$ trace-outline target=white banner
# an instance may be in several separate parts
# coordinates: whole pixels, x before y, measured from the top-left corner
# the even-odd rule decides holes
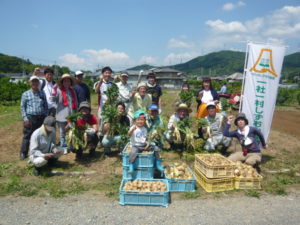
[[[272,122],[273,115],[275,107],[278,88],[281,72],[285,51],[285,47],[259,44],[248,43],[248,55],[247,66],[245,72],[245,78],[242,106],[242,112],[244,112],[249,121],[249,125],[260,129],[267,141],[268,138]]]

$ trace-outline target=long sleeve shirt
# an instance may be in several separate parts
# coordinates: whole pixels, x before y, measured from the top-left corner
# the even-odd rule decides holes
[[[259,139],[262,145],[262,146],[266,146],[265,140],[262,134],[257,128],[249,126],[249,132],[247,136],[247,137],[251,138],[251,139],[253,142],[249,148],[248,151],[250,153],[260,153],[260,148],[258,143],[255,137],[258,136]],[[245,137],[246,136],[237,131],[239,130],[229,131],[230,126],[231,126],[230,124],[226,124],[224,129],[223,131],[223,135],[227,137],[236,137],[239,141],[241,144]]]
[[[135,111],[140,110],[144,110],[146,112],[152,103],[152,99],[150,94],[145,94],[144,98],[141,97],[139,93],[136,93],[133,99],[133,102],[131,106],[130,107],[128,114],[133,118],[133,115]]]
[[[40,91],[35,92],[31,89],[27,91],[26,91],[22,94],[21,103],[21,112],[23,121],[29,121],[28,116],[33,115],[47,115],[48,111],[48,106],[45,93],[44,92],[39,90]]]
[[[34,131],[30,139],[29,154],[30,156],[37,157],[45,157],[43,156],[47,153],[51,153],[53,148],[55,147],[55,129],[53,128],[51,133],[47,134],[43,125],[41,127]]]
[[[74,90],[75,90],[78,103],[78,108],[80,104],[80,103],[84,101],[90,101],[90,91],[88,87],[85,83],[82,83],[78,84],[74,86]]]

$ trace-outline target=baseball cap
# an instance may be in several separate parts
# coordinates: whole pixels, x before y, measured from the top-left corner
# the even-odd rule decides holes
[[[142,110],[137,110],[134,114],[134,119],[136,119],[140,116],[144,114],[145,116],[146,112]]]
[[[83,72],[81,71],[76,71],[75,74],[75,76],[83,75]]]
[[[157,110],[158,112],[159,108],[156,104],[151,104],[149,108],[149,110]]]
[[[44,124],[45,127],[48,131],[53,129],[55,126],[56,121],[54,117],[52,116],[47,116],[44,120],[43,124]]]
[[[30,77],[29,81],[38,80],[40,79],[36,76],[34,75]]]
[[[208,104],[207,102],[206,109],[211,106],[214,106],[216,109],[216,106],[214,102],[209,102]]]
[[[124,72],[120,74],[122,75],[120,76],[127,76],[128,78],[128,74]]]

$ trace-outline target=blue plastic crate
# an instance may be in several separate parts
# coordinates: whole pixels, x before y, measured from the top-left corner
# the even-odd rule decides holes
[[[132,175],[128,173],[129,169],[129,166],[123,166],[123,172],[122,170],[123,178],[124,179],[153,179],[154,175],[154,168],[149,167],[145,167],[135,168],[135,169]]]
[[[154,165],[154,153],[153,151],[150,153],[145,154],[143,153],[138,153],[136,158],[134,164],[136,168],[143,167],[153,167]],[[129,166],[129,153],[124,151],[130,146],[130,143],[126,143],[128,144],[124,147],[124,149],[122,153],[122,158],[123,166]]]
[[[165,176],[169,184],[170,192],[195,192],[196,186],[196,179],[194,175],[194,174],[190,168],[188,168],[192,174],[193,178],[191,179],[180,179],[172,178],[173,179],[168,178],[165,174]]]
[[[125,183],[130,180],[123,179],[121,184],[120,187],[120,204],[123,205],[134,205],[155,206],[168,206],[170,202],[170,197],[169,186],[168,182],[164,179],[154,179],[156,180],[150,179],[141,179],[144,181],[161,181],[165,183],[167,188],[165,192],[156,192],[136,191],[126,191],[122,190]]]

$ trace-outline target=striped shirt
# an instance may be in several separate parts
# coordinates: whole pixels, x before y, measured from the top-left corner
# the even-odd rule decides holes
[[[46,97],[44,91],[33,92],[31,88],[30,90],[26,91],[22,94],[21,103],[21,112],[23,121],[27,121],[29,120],[28,117],[30,115],[47,115],[48,109]]]

